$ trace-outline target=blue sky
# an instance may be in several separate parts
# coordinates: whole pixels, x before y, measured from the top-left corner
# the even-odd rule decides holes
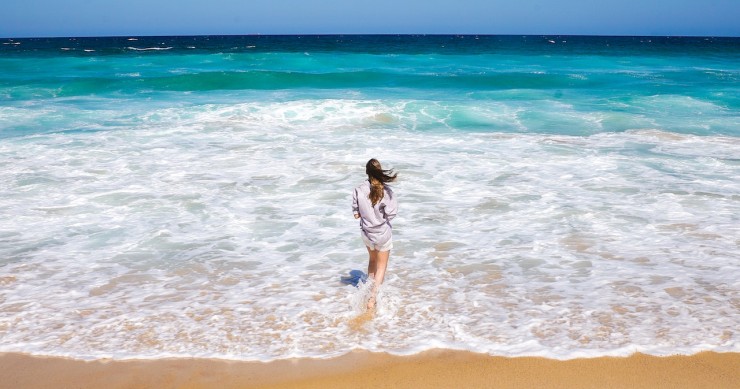
[[[85,0],[9,0],[0,13],[0,36],[6,37],[235,34],[425,33],[430,34],[576,34],[599,35],[703,35],[740,36],[740,0],[428,0],[218,0],[200,1],[178,0],[129,0],[125,1]]]

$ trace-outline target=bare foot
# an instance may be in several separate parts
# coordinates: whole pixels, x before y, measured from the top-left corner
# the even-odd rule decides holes
[[[370,297],[367,303],[367,310],[374,309],[376,305],[376,299],[373,295],[372,297]]]

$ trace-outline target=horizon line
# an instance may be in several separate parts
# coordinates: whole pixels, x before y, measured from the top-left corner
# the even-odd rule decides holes
[[[675,35],[651,34],[645,35],[639,34],[635,35],[619,34],[501,34],[479,33],[300,33],[296,34],[286,33],[272,33],[268,34],[258,33],[247,33],[245,34],[196,34],[174,35],[159,35],[155,34],[151,35],[146,34],[142,35],[129,34],[123,35],[81,35],[57,36],[53,35],[47,36],[0,36],[0,39],[8,40],[19,39],[54,39],[77,38],[150,38],[193,37],[252,37],[265,36],[286,37],[309,36],[313,37],[320,36],[435,36],[485,36],[516,37],[514,36],[529,37],[601,37],[624,38],[726,38],[735,39],[740,38],[740,35]]]

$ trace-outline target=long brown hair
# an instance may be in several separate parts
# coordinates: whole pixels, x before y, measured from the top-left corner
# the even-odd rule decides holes
[[[380,163],[377,159],[371,158],[366,165],[366,173],[370,182],[371,186],[369,197],[373,207],[384,197],[384,183],[396,181],[395,180],[398,175],[391,170],[383,170]]]

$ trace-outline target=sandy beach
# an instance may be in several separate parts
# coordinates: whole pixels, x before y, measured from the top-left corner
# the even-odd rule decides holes
[[[0,355],[0,388],[175,388],[406,388],[449,388],[454,387],[477,388],[702,388],[740,388],[740,354],[706,352],[690,356],[656,357],[638,354],[625,358],[606,357],[563,361],[528,357],[508,358],[448,350],[434,350],[417,355],[404,357],[358,351],[334,359],[292,359],[266,363],[200,359],[133,360],[119,361],[83,361],[52,357],[41,357],[10,353]]]

